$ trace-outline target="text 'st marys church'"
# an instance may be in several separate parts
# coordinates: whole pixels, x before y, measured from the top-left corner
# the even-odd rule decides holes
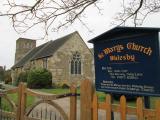
[[[52,74],[52,83],[59,82],[74,82],[78,83],[82,80],[87,78],[93,80],[94,78],[93,55],[91,51],[87,46],[81,37],[78,32],[74,32],[70,34],[56,40],[52,41],[50,41],[37,47],[36,46],[36,40],[34,40],[23,38],[19,38],[16,42],[15,65],[12,67],[12,71],[11,73],[13,84],[21,72],[28,71],[35,68],[45,68],[49,70]]]

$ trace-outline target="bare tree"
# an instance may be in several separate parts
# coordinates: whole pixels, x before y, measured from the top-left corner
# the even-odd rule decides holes
[[[102,0],[32,0],[31,3],[27,0],[2,0],[6,2],[3,4],[3,8],[4,6],[6,11],[2,10],[0,10],[0,16],[9,16],[11,19],[15,30],[20,33],[24,33],[25,32],[31,28],[39,24],[43,25],[47,36],[47,30],[58,30],[62,27],[66,26],[76,21],[74,20],[78,20],[84,25],[85,25],[81,19],[82,14],[88,6],[95,5],[95,8],[96,6],[98,10],[100,10],[97,5],[97,2]],[[122,11],[118,12],[115,18],[116,22],[120,22],[120,25],[124,25],[128,21],[132,21],[132,22],[135,26],[140,25],[142,24],[146,17],[150,14],[155,13],[160,11],[160,0],[122,0]]]
[[[146,19],[148,15],[153,14],[159,12],[160,12],[160,0],[123,0],[122,3],[122,10],[119,12],[117,14],[115,18],[116,21],[120,22],[120,25],[125,25],[128,21],[135,26],[139,26],[143,24],[144,20]]]
[[[47,36],[47,31],[50,29],[54,30],[59,30],[60,28],[68,25],[71,24],[77,19],[83,24],[85,25],[81,19],[81,15],[87,7],[93,4],[96,6],[96,1],[98,0],[35,0],[30,2],[30,1],[25,2],[25,0],[18,1],[14,0],[6,0],[6,3],[3,4],[3,7],[5,7],[6,11],[1,10],[0,16],[8,16],[11,18],[13,25],[14,29],[19,33],[23,33],[30,29],[39,24],[43,25]]]

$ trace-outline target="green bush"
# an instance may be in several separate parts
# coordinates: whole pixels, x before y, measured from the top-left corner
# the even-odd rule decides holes
[[[16,80],[14,84],[15,86],[19,86],[17,85],[21,82],[27,82],[28,73],[26,72],[21,72]]]
[[[6,72],[5,70],[4,79],[5,84],[12,84],[11,71],[12,70],[7,70]]]
[[[62,89],[69,89],[71,87],[67,84],[65,82],[62,86]]]
[[[52,88],[59,88],[66,89],[70,88],[70,83],[67,81],[61,81],[53,83],[52,84]]]
[[[47,70],[43,68],[39,68],[31,70],[28,74],[27,82],[27,86],[30,88],[48,88],[52,86],[52,76],[51,72],[50,72]]]
[[[4,81],[4,75],[5,71],[2,66],[1,68],[0,66],[0,81]]]

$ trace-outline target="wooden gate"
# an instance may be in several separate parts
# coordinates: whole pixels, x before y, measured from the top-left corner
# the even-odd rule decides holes
[[[18,87],[11,90],[8,90],[1,92],[0,96],[1,100],[0,105],[0,120],[76,120],[76,88],[73,86],[71,86],[70,93],[66,94],[58,95],[48,94],[35,91],[32,90],[27,88],[25,84],[21,83],[20,84]],[[65,97],[70,97],[70,101],[72,105],[71,104],[69,110],[70,115],[68,115],[60,105],[53,101],[60,99]],[[32,103],[28,108],[27,105],[27,96],[33,96],[35,99],[35,103]],[[15,104],[8,96],[8,94],[17,94],[18,98],[16,99],[18,100]],[[4,105],[7,103],[10,107],[11,108],[9,111],[4,109]],[[5,100],[5,103],[2,103],[2,101],[4,102]]]
[[[10,96],[10,95],[15,94],[17,94],[18,88],[13,88],[15,89],[4,91],[6,90],[0,90],[0,120],[16,120],[17,116],[17,107],[16,103],[14,103]]]

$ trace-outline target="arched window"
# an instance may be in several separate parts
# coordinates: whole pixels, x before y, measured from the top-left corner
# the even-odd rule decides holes
[[[72,57],[71,62],[70,66],[71,64],[71,74],[81,74],[81,57],[80,53],[76,52],[75,52]]]

